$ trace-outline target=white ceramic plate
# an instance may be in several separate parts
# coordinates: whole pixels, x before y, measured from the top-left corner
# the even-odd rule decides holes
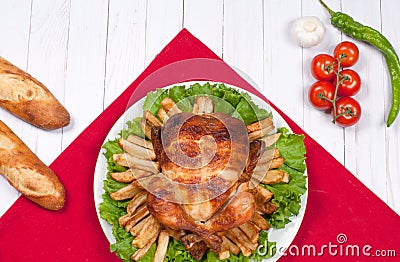
[[[308,179],[307,181],[307,192],[301,196],[301,207],[299,215],[291,217],[292,221],[286,225],[285,229],[270,229],[268,233],[268,240],[276,242],[276,248],[277,248],[275,256],[269,259],[264,260],[270,262],[276,261],[281,257],[284,252],[290,245],[295,237],[302,222],[305,212],[308,193]],[[112,226],[106,221],[100,218],[99,207],[100,203],[103,201],[102,196],[104,192],[103,186],[103,182],[106,178],[107,168],[107,163],[102,149],[98,156],[94,176],[94,199],[97,215],[101,226],[105,235],[110,243],[114,243],[115,239],[112,233]],[[145,98],[142,98],[128,109],[116,122],[108,134],[103,144],[109,140],[112,140],[116,138],[121,130],[126,127],[125,124],[126,121],[142,115],[142,106]],[[291,130],[289,126],[280,115],[263,100],[256,96],[240,88],[226,84],[226,86],[235,88],[241,91],[246,92],[250,95],[253,101],[260,107],[272,112],[275,126],[278,128],[281,127],[285,127]],[[179,83],[179,85],[186,85],[188,88],[190,84],[198,83],[203,84],[207,82],[212,84],[215,82],[207,81],[195,81],[191,82]],[[167,89],[171,88],[176,84],[165,87]],[[261,247],[259,251],[264,251]],[[307,177],[307,172],[305,174]]]

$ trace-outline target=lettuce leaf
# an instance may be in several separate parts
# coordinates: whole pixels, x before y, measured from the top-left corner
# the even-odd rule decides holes
[[[153,243],[149,250],[148,251],[145,256],[144,256],[139,260],[137,261],[142,262],[152,262],[155,254],[156,248],[156,243]]]
[[[189,98],[188,100],[188,94],[186,89],[185,86],[175,86],[168,90],[168,96],[173,99],[179,108],[180,109],[185,112],[191,112],[193,107],[191,102]]]
[[[279,128],[278,131],[281,135],[276,145],[280,150],[281,155],[285,158],[285,165],[300,172],[304,172],[306,168],[305,159],[305,155],[306,151],[304,143],[304,135],[289,134],[289,130],[285,128]]]
[[[236,107],[236,110],[232,116],[242,119],[246,125],[263,119],[267,117],[272,116],[272,114],[266,110],[261,108],[253,102],[250,96],[246,93],[242,93],[242,97]]]
[[[212,90],[212,95],[218,97],[232,105],[232,106],[236,108],[242,96],[239,91],[235,90],[237,89],[227,87],[223,84],[218,84],[214,86]],[[218,112],[220,111],[215,110]]]
[[[107,198],[106,195],[103,195],[103,200],[104,200],[100,205],[99,209],[100,215],[100,217],[109,223],[113,225],[116,225],[118,222],[118,218],[123,215],[124,215],[123,209],[119,207],[110,202]]]
[[[121,166],[114,162],[112,157],[114,153],[115,154],[123,153],[123,150],[119,147],[118,143],[118,139],[114,139],[116,140],[110,140],[105,143],[105,144],[101,147],[106,150],[103,154],[105,157],[107,161],[107,167],[108,171],[113,172],[119,172],[124,171],[127,169],[125,167]]]
[[[130,121],[127,121],[126,124],[127,127],[121,131],[119,135],[123,138],[125,139],[130,135],[134,135],[145,138],[144,132],[142,130],[140,126],[140,124],[142,117],[137,117]]]
[[[235,89],[228,87],[223,84],[212,84],[208,83],[203,84],[195,83],[186,89],[185,86],[181,85],[174,86],[169,89],[158,89],[153,92],[149,92],[146,96],[143,107],[143,110],[148,110],[156,116],[158,111],[161,107],[159,102],[166,97],[172,98],[181,110],[187,112],[191,112],[195,97],[202,95],[210,96],[214,103],[214,112],[222,112],[231,115],[244,121],[246,125],[265,118],[272,115],[266,110],[261,108],[255,104],[247,93],[243,92],[242,93]],[[144,136],[142,131],[140,136]]]
[[[108,166],[107,165],[108,172],[104,181],[103,187],[105,192],[102,196],[103,200],[100,204],[99,209],[100,217],[112,225],[113,225],[112,232],[116,240],[116,243],[110,245],[110,251],[115,253],[124,261],[130,261],[130,257],[135,251],[131,244],[133,237],[122,228],[119,225],[118,218],[126,214],[126,208],[130,200],[120,201],[116,201],[110,198],[110,193],[114,192],[127,185],[127,184],[118,182],[112,179],[109,174],[111,172],[117,172],[126,171],[125,167],[120,166],[113,161],[112,154],[122,153],[123,151],[118,144],[118,138],[115,139],[107,141],[103,146],[105,150],[103,154],[107,160]]]
[[[195,83],[188,88],[187,91],[188,96],[192,96],[207,95],[211,95],[213,90],[214,86],[209,83],[206,83],[202,85],[198,83]]]
[[[149,92],[146,96],[143,106],[143,110],[149,110],[153,115],[157,115],[157,113],[161,106],[160,107],[160,102],[166,97],[167,97],[168,90],[164,89],[155,89],[157,90],[153,92]]]
[[[124,261],[131,261],[131,257],[132,255],[136,250],[136,248],[132,246],[132,242],[134,238],[129,232],[127,232],[122,228],[118,225],[114,225],[112,231],[113,234],[116,240],[116,242],[115,243],[110,245],[110,251],[112,252],[116,252],[116,255],[122,259]]]
[[[278,132],[282,134],[276,144],[276,146],[285,160],[284,165],[279,169],[285,171],[289,174],[289,183],[285,184],[265,185],[266,188],[271,191],[274,195],[272,202],[276,204],[279,209],[270,216],[266,216],[272,228],[284,228],[286,224],[290,222],[290,218],[293,214],[298,215],[301,205],[300,206],[301,201],[300,196],[306,192],[306,178],[304,174],[306,168],[305,161],[305,154],[304,135],[289,134],[288,130],[285,128],[279,128]]]
[[[187,252],[182,243],[172,238],[169,242],[167,252],[165,259],[166,261],[171,262],[195,261],[193,257]]]
[[[228,88],[223,84],[218,84],[213,88],[212,92],[214,104],[214,111],[217,112],[222,112],[231,115],[235,111],[236,107],[239,103],[242,96],[238,91],[232,88]]]

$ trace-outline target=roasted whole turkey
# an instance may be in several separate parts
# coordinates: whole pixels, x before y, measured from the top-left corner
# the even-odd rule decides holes
[[[200,236],[214,252],[220,252],[222,240],[216,233],[237,227],[246,222],[253,216],[256,207],[254,195],[248,192],[248,184],[237,182],[247,162],[249,144],[246,128],[242,121],[222,113],[202,115],[194,115],[190,113],[180,113],[171,117],[163,128],[152,127],[152,139],[154,150],[161,167],[162,174],[172,181],[178,183],[183,186],[154,188],[150,191],[155,193],[148,195],[147,204],[150,213],[162,224],[176,230],[187,230]],[[167,195],[177,195],[177,191],[179,197],[178,201],[171,202]],[[230,134],[229,130],[234,130],[235,134]]]
[[[267,118],[246,126],[243,121],[223,113],[213,113],[213,102],[206,97],[198,97],[195,101],[193,112],[181,112],[171,99],[164,99],[161,103],[162,107],[158,113],[158,118],[146,111],[141,123],[142,130],[150,141],[133,136],[120,140],[120,146],[126,152],[112,156],[115,162],[123,166],[129,167],[128,171],[110,174],[114,180],[131,184],[109,195],[115,200],[132,199],[127,208],[127,214],[119,218],[119,224],[136,237],[132,244],[140,249],[132,257],[133,261],[140,259],[158,238],[156,257],[163,260],[169,236],[180,241],[195,259],[201,259],[208,249],[218,254],[220,259],[228,258],[230,253],[237,254],[241,252],[248,257],[257,249],[259,232],[269,228],[268,222],[260,215],[274,213],[277,207],[270,201],[274,195],[259,184],[288,183],[288,174],[277,169],[283,164],[283,158],[279,156],[278,150],[272,146],[280,136],[276,134],[268,135],[274,128],[271,118]]]

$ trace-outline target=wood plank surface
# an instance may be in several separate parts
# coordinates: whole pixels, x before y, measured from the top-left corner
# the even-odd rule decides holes
[[[2,32],[0,35],[0,55],[15,65],[24,70],[27,70],[28,58],[29,35],[31,19],[31,1],[23,0],[18,0],[16,1],[6,1],[0,2],[0,31]],[[1,175],[0,177],[0,217],[9,208],[20,195],[21,194],[8,184],[8,183]],[[24,123],[0,107],[0,119],[10,127],[18,136],[22,137]],[[27,140],[24,137],[23,140]]]

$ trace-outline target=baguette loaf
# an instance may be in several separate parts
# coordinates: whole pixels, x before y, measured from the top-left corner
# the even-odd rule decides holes
[[[27,73],[12,64],[0,56],[0,106],[27,122],[42,129],[51,130],[63,127],[69,124],[70,120],[70,116],[66,109],[61,104],[44,85]]]
[[[9,182],[14,187],[32,201],[47,209],[53,210],[57,210],[63,207],[65,199],[65,194],[63,186],[53,171],[42,162],[11,130],[11,129],[0,120],[0,174],[4,176]]]

